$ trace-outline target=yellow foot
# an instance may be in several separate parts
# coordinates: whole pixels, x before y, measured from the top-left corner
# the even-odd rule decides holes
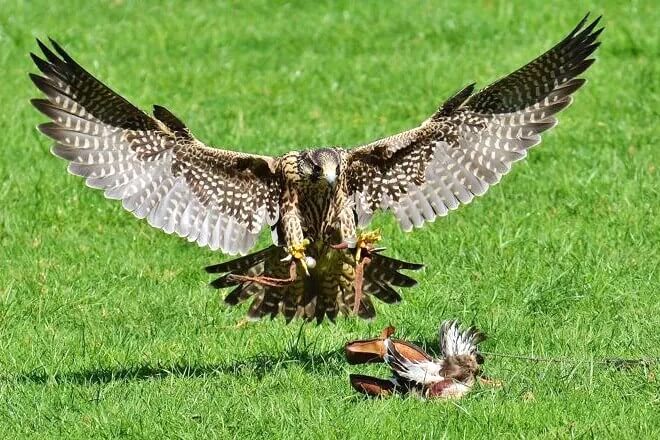
[[[239,329],[237,328],[242,328],[246,326],[251,322],[250,319],[246,318],[242,318],[235,324],[234,328]]]
[[[308,268],[313,268],[317,262],[314,259],[305,255],[306,248],[309,246],[310,242],[308,239],[303,239],[302,243],[296,243],[286,247],[289,254],[289,258],[288,256],[287,259],[293,258],[298,261],[299,261],[304,270],[307,276],[309,272]]]
[[[305,251],[310,242],[308,239],[302,239],[304,240],[300,243],[293,244],[287,247],[287,250],[292,257],[299,260],[304,259],[305,255]]]
[[[225,326],[222,327],[223,329],[234,330],[240,329],[248,326],[253,320],[250,319],[246,317],[239,319],[235,324],[229,324]]]
[[[372,249],[376,243],[382,239],[382,237],[379,229],[374,229],[376,230],[359,232],[358,234],[356,248],[356,262],[360,262],[362,251],[362,249],[366,249],[368,251]]]
[[[481,376],[477,378],[482,385],[489,386],[499,388],[501,388],[503,385],[502,381],[488,377]]]

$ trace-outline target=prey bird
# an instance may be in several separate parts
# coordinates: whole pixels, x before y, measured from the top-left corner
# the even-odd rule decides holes
[[[376,314],[371,296],[390,304],[402,300],[395,287],[411,287],[416,281],[399,271],[422,267],[385,256],[374,245],[380,235],[365,229],[376,211],[392,211],[404,232],[419,227],[481,196],[527,154],[527,150],[540,142],[540,134],[557,124],[554,115],[571,103],[571,95],[586,82],[579,77],[595,60],[590,57],[599,45],[598,19],[587,25],[587,16],[559,44],[525,66],[477,92],[473,83],[462,89],[416,128],[353,148],[329,147],[292,151],[279,157],[241,153],[207,146],[196,138],[181,120],[162,106],[154,106],[153,116],[144,113],[90,74],[51,39],[51,49],[38,40],[43,56],[31,55],[40,73],[29,76],[46,97],[32,100],[33,105],[53,121],[38,126],[41,132],[56,141],[51,153],[69,162],[68,171],[84,178],[88,186],[103,190],[107,198],[121,200],[124,208],[153,226],[215,250],[245,256],[207,268],[207,272],[223,274],[211,284],[216,288],[234,287],[224,300],[232,305],[251,300],[247,317],[254,319],[282,314],[287,321],[296,317],[312,320],[334,319],[339,313],[371,318]],[[274,245],[248,255],[264,226],[270,228]]]
[[[468,393],[479,378],[488,381],[480,377],[483,358],[478,350],[478,344],[485,339],[482,333],[472,327],[462,330],[456,320],[442,322],[439,330],[440,358],[434,359],[420,347],[408,342],[391,338],[392,330],[386,329],[380,338],[349,342],[344,349],[349,363],[358,364],[369,362],[385,362],[394,374],[389,380],[370,376],[355,374],[350,374],[350,382],[354,389],[369,396],[384,397],[394,394],[409,394],[423,398],[459,398]]]

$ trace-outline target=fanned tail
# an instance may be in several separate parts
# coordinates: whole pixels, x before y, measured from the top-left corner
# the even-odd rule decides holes
[[[206,267],[206,272],[224,274],[210,284],[217,289],[233,287],[224,299],[226,303],[233,306],[252,299],[247,315],[249,319],[257,320],[267,316],[273,318],[281,313],[287,322],[297,318],[322,322],[326,317],[333,322],[339,314],[352,315],[355,304],[355,259],[352,251],[328,249],[317,260],[316,268],[310,270],[309,276],[299,274],[295,280],[279,283],[273,280],[287,280],[290,276],[290,263],[281,261],[286,255],[285,249],[273,245],[265,249],[230,261]],[[402,297],[393,287],[413,287],[417,281],[399,271],[421,269],[424,265],[411,263],[384,256],[378,250],[370,254],[371,261],[365,266],[363,288],[356,314],[361,318],[370,319],[376,316],[371,295],[388,304],[400,302]]]

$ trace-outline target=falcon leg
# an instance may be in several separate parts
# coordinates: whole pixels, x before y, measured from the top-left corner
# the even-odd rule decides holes
[[[357,314],[360,306],[363,293],[364,275],[364,269],[371,261],[371,257],[370,253],[375,249],[374,245],[382,238],[379,230],[372,230],[374,231],[359,232],[353,247],[345,241],[338,244],[331,244],[330,247],[336,250],[340,250],[356,248],[355,259],[355,268],[354,283],[355,295],[353,309],[353,313]]]
[[[356,263],[360,262],[364,253],[372,251],[374,248],[374,244],[381,240],[381,235],[379,230],[374,230],[372,231],[360,232],[357,237],[350,242],[345,241],[337,244],[330,244],[329,246],[333,249],[337,250],[352,249],[356,249],[355,259]]]
[[[364,276],[364,272],[365,266],[371,262],[371,257],[370,253],[374,248],[374,244],[378,242],[381,238],[380,230],[372,230],[374,231],[359,232],[357,238],[355,260],[355,272],[354,285],[355,293],[353,313],[357,314],[360,306],[363,294]]]
[[[354,287],[355,293],[353,309],[353,313],[357,314],[362,301],[364,280],[364,267],[369,264],[371,260],[369,256],[365,256],[360,260],[356,260],[355,272],[354,279]],[[360,248],[358,248],[358,256],[359,252]]]
[[[310,240],[305,238],[301,223],[301,216],[299,211],[294,205],[287,209],[285,214],[282,215],[281,220],[283,226],[286,243],[286,249],[289,255],[281,261],[288,261],[295,260],[296,264],[300,263],[304,270],[305,274],[309,276],[309,268],[315,267],[316,261],[314,258],[306,256],[305,251],[310,244]]]

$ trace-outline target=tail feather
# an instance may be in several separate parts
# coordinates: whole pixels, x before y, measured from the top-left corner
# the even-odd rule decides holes
[[[257,295],[261,286],[260,286],[255,283],[242,283],[237,287],[230,292],[225,298],[225,302],[230,305],[236,305],[243,302],[253,296]],[[213,287],[216,286],[212,283]]]
[[[211,282],[210,285],[214,288],[219,289],[231,287],[235,286],[239,284],[239,282],[232,280],[230,276],[233,274],[231,273],[227,273],[221,277]]]
[[[419,270],[423,268],[425,264],[418,263],[414,263],[408,262],[383,255],[380,250],[372,254],[372,262],[375,261],[377,262],[378,266],[394,271],[405,270]]]
[[[355,260],[352,251],[330,249],[324,254],[317,258],[317,266],[310,270],[309,276],[299,274],[295,281],[287,285],[276,287],[260,284],[252,280],[243,281],[237,280],[230,275],[238,275],[254,277],[260,276],[283,279],[289,277],[289,263],[280,261],[286,255],[282,247],[271,246],[258,252],[226,262],[206,267],[206,272],[222,274],[219,278],[211,282],[211,286],[217,288],[235,287],[225,297],[225,303],[233,306],[251,300],[247,315],[251,319],[259,319],[269,316],[273,318],[282,313],[287,323],[296,318],[321,322],[326,318],[334,322],[338,314],[351,315],[354,309],[355,297],[354,281],[355,275]],[[416,284],[415,280],[398,271],[408,269],[418,270],[422,265],[410,263],[384,256],[377,251],[371,254],[371,262],[365,267],[363,293],[356,313],[360,318],[371,319],[375,317],[376,311],[371,298],[373,296],[386,303],[396,303],[401,301],[401,295],[392,287],[410,287]]]
[[[400,287],[411,287],[415,285],[416,281],[410,277],[398,271],[412,267],[413,271],[419,269],[421,265],[409,265],[405,262],[388,258],[379,253],[372,253],[371,260],[371,263],[365,267],[365,275],[369,278],[382,281]]]
[[[259,263],[264,261],[268,254],[273,252],[276,246],[271,246],[260,251],[251,254],[218,264],[205,267],[206,273],[236,273],[245,271]]]
[[[260,319],[269,315],[273,318],[279,313],[279,305],[282,300],[281,296],[281,292],[279,292],[268,289],[262,294],[256,297],[250,306],[248,313],[248,317],[251,319]]]
[[[398,303],[402,299],[398,292],[392,288],[389,284],[377,281],[372,281],[365,284],[365,291],[369,292],[380,300],[388,304]]]
[[[361,300],[358,310],[358,316],[363,319],[370,320],[374,318],[376,314],[374,305],[369,296],[364,295]]]
[[[286,322],[288,323],[296,317],[301,316],[302,312],[302,309],[299,303],[298,297],[294,295],[285,295],[282,299],[282,304],[281,311],[284,316]]]

